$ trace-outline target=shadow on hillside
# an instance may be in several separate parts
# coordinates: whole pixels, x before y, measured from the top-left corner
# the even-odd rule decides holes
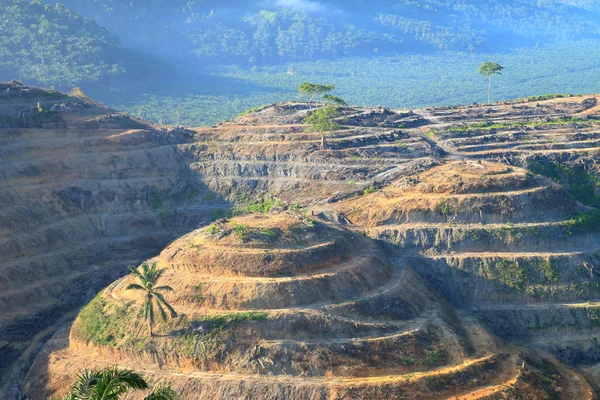
[[[15,394],[13,398],[47,398],[47,384],[49,377],[49,364],[53,353],[68,346],[69,321],[61,321],[64,316],[87,304],[99,292],[117,279],[128,273],[127,265],[139,265],[144,261],[156,256],[171,242],[185,234],[208,224],[212,221],[230,214],[233,204],[222,195],[210,189],[200,174],[190,167],[198,158],[187,146],[171,145],[171,150],[160,154],[170,154],[166,160],[151,160],[151,164],[146,165],[142,162],[132,162],[128,171],[123,170],[121,175],[135,178],[132,184],[122,185],[128,191],[120,193],[103,193],[101,187],[94,192],[82,190],[76,192],[90,195],[89,200],[66,195],[62,201],[69,203],[69,207],[78,207],[84,219],[91,201],[97,207],[109,207],[114,210],[116,200],[122,201],[123,210],[106,214],[105,219],[97,228],[106,229],[105,233],[100,232],[98,237],[102,238],[109,235],[109,228],[123,233],[132,231],[136,233],[109,244],[101,253],[101,259],[93,259],[95,253],[89,248],[88,264],[79,267],[80,271],[90,271],[73,281],[65,291],[57,295],[58,303],[30,318],[17,320],[13,323],[0,327],[0,337],[10,343],[34,343],[35,351],[29,355],[11,361],[17,370],[11,373],[12,382],[0,382],[5,388],[0,386],[0,397],[7,391]],[[158,135],[155,144],[158,148],[167,148]],[[44,338],[35,338],[36,333],[47,329]],[[163,175],[157,188],[155,174]],[[196,143],[192,135],[184,143]],[[98,247],[98,243],[90,243],[90,247]],[[62,337],[52,337],[56,331]],[[135,203],[134,211],[128,208]],[[131,172],[132,168],[144,169]],[[70,260],[72,264],[82,260]],[[143,180],[138,182],[140,174]],[[29,367],[35,362],[34,368]]]

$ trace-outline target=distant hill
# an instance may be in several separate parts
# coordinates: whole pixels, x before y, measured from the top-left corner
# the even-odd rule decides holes
[[[147,78],[155,68],[145,67],[144,62],[150,64],[147,59],[136,52],[122,47],[119,39],[97,24],[93,19],[85,18],[76,12],[60,4],[46,5],[39,1],[14,0],[0,3],[0,77],[34,82],[45,86],[65,89],[80,85],[105,85],[109,88],[130,77],[127,72],[134,73],[138,80]]]
[[[168,48],[173,52],[183,50],[204,60],[223,59],[252,63],[268,63],[279,60],[302,60],[350,55],[394,54],[409,52],[427,52],[436,50],[493,51],[518,45],[557,40],[597,37],[600,33],[599,14],[600,6],[597,1],[563,1],[503,0],[494,2],[457,0],[394,1],[384,0],[366,2],[362,1],[271,0],[262,2],[228,1],[224,7],[223,2],[209,1],[156,1],[118,2],[110,0],[67,0],[66,4],[82,13],[96,18],[120,36],[144,46],[159,46],[169,41],[177,44]],[[164,29],[159,35],[153,34],[157,25]]]

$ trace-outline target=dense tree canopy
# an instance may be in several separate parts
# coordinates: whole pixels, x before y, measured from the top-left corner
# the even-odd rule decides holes
[[[359,0],[294,1],[295,7],[278,6],[281,2],[268,0],[257,2],[233,0],[226,3],[210,0],[140,0],[135,2],[110,0],[63,0],[71,7],[87,15],[92,15],[122,37],[168,53],[166,42],[173,51],[197,56],[202,62],[224,60],[258,65],[284,61],[317,59],[356,55],[376,55],[443,50],[496,50],[525,43],[534,45],[539,42],[596,37],[600,36],[600,22],[597,16],[589,11],[600,11],[599,2],[591,0],[554,0],[548,1],[526,0],[473,1],[467,0],[427,0],[416,2],[412,0],[377,0],[368,2]],[[160,34],[155,28],[161,26]]]
[[[79,83],[107,79],[121,74],[124,70],[121,51],[117,39],[110,36],[106,29],[99,27],[93,20],[84,18],[59,4],[54,6],[44,5],[39,1],[15,1],[0,4],[0,70],[4,74],[10,74],[15,78],[32,80],[46,85],[73,86]]]

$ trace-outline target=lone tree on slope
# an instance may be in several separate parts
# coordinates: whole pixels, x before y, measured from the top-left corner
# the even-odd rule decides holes
[[[305,95],[309,96],[309,105],[312,104],[313,100],[319,95],[331,92],[336,88],[333,84],[315,84],[308,82],[301,83],[298,88],[298,91],[301,95]]]
[[[483,76],[489,78],[488,85],[488,104],[491,103],[491,89],[492,77],[495,75],[501,75],[504,68],[499,63],[495,62],[485,62],[479,67],[478,72]]]
[[[335,120],[340,114],[338,107],[335,105],[330,105],[320,108],[303,120],[311,126],[306,131],[321,133],[321,150],[325,149],[326,145],[324,133],[336,130],[340,128],[340,125]]]
[[[147,321],[150,338],[153,334],[152,330],[155,320],[155,312],[154,305],[156,304],[163,322],[167,322],[167,316],[165,308],[169,311],[171,318],[177,317],[177,314],[170,304],[165,299],[161,292],[171,292],[174,290],[169,286],[156,286],[165,269],[157,270],[157,264],[153,263],[150,267],[145,261],[142,265],[142,272],[138,271],[135,267],[130,266],[131,273],[139,279],[140,284],[135,283],[127,285],[126,290],[137,290],[145,292],[143,307],[144,307],[144,316]]]

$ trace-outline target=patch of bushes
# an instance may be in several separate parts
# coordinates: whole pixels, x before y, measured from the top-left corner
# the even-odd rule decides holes
[[[441,199],[436,206],[436,210],[441,214],[445,216],[451,216],[457,213],[457,207],[450,202],[452,201],[445,199]]]
[[[531,101],[540,101],[553,99],[558,98],[565,98],[571,96],[568,94],[546,94],[544,95],[534,96],[530,96],[525,98],[517,99],[517,101],[524,101],[522,100]]]
[[[249,240],[249,237],[251,233],[251,230],[249,226],[244,224],[238,224],[234,226],[234,232],[238,237],[240,240],[245,241]]]
[[[595,189],[599,182],[598,178],[585,170],[583,166],[570,166],[565,164],[553,162],[533,162],[528,165],[529,170],[533,173],[547,177],[562,185],[568,193],[572,195],[575,199],[586,205],[596,207],[600,207],[600,199],[595,194]]]
[[[496,263],[496,271],[498,275],[498,279],[503,283],[508,286],[512,288],[520,290],[524,290],[524,285],[526,277],[526,273],[525,268],[522,268],[516,261],[512,261],[507,259],[503,259]]]
[[[275,207],[281,207],[282,203],[277,199],[263,198],[252,204],[246,206],[237,214],[247,214],[255,212],[256,213],[267,213],[271,211]]]
[[[431,366],[438,366],[444,364],[447,358],[447,356],[446,352],[442,349],[434,349],[432,350],[426,350],[426,357],[427,363]]]
[[[207,229],[207,231],[209,234],[214,236],[218,234],[219,232],[219,228],[217,225],[213,224],[211,224]]]
[[[460,126],[450,128],[448,131],[458,133],[465,133],[475,131],[508,130],[523,127],[535,127],[559,125],[578,123],[580,124],[591,125],[591,123],[587,118],[565,117],[547,121],[526,121],[509,123],[507,122],[495,122],[487,121]]]
[[[600,231],[600,210],[592,210],[590,211],[571,218],[564,223],[565,234],[571,235],[580,233],[595,232]]]
[[[272,239],[275,239],[279,237],[278,231],[277,233],[276,231],[266,228],[260,228],[259,233]]]
[[[542,259],[539,265],[540,269],[544,274],[548,281],[554,282],[558,281],[559,277],[557,272],[550,260],[548,260]]]

